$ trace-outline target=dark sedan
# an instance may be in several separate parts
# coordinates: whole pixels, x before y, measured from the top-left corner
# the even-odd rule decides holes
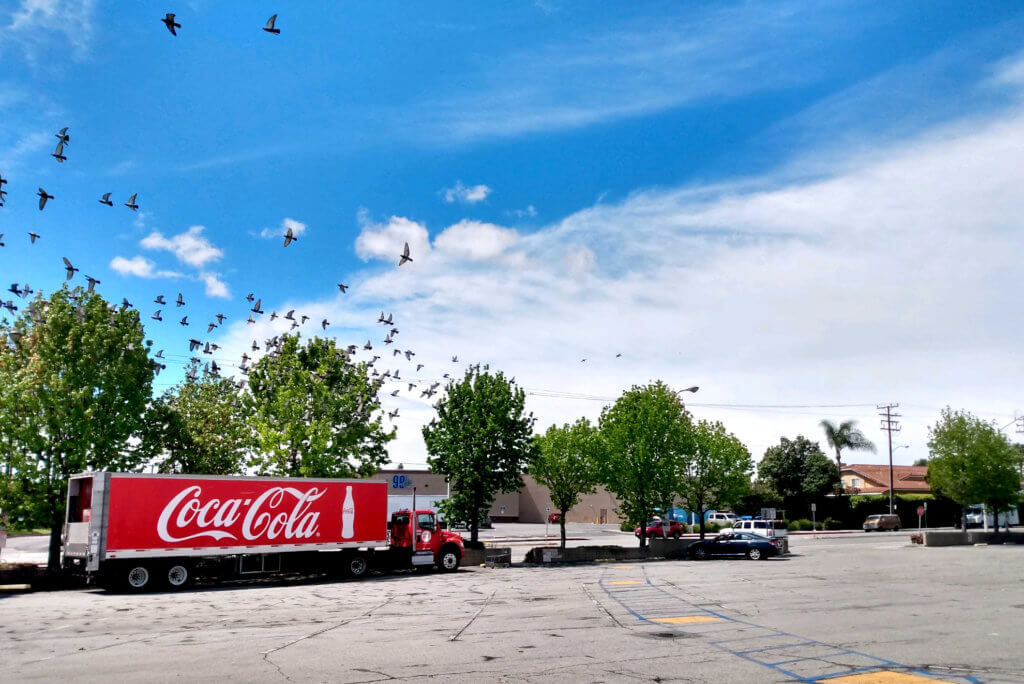
[[[749,533],[721,534],[713,538],[694,542],[688,547],[688,554],[692,559],[701,560],[718,556],[744,556],[749,559],[754,560],[766,559],[779,554],[779,549],[776,540]]]

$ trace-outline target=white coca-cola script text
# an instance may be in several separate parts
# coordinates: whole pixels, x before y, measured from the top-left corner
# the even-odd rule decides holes
[[[207,537],[216,540],[230,539],[238,541],[238,533],[247,541],[285,539],[309,539],[317,533],[320,512],[310,510],[310,505],[325,494],[327,490],[312,487],[304,491],[291,487],[271,487],[254,499],[235,498],[222,500],[215,498],[203,501],[201,486],[193,485],[184,489],[168,502],[159,516],[157,530],[159,537],[166,542],[178,542]],[[241,518],[241,526],[237,529],[236,524]]]

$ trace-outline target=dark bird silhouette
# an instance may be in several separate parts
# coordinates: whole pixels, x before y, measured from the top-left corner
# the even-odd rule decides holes
[[[80,269],[74,267],[69,260],[65,257],[63,257],[63,261],[65,265],[66,271],[66,280],[71,280],[73,277],[75,272],[79,271]]]
[[[2,177],[2,174],[0,174],[0,188],[1,190],[3,185],[8,183],[8,181]]]
[[[414,352],[410,350],[406,350],[404,353],[405,357],[407,361],[411,360],[411,357],[415,355],[415,352]]]
[[[190,337],[189,342],[189,351],[191,352],[197,349],[202,345],[201,341]]]
[[[152,319],[158,321],[162,321],[161,310],[157,310],[152,316]]]
[[[125,206],[134,211],[138,210],[138,206],[136,202],[137,197],[137,193],[134,193],[125,204]]]
[[[110,199],[111,192],[106,192],[98,201],[103,204],[107,206],[113,206],[113,202]]]
[[[288,246],[293,242],[299,240],[294,234],[293,230],[290,226],[284,236],[284,247]]]
[[[424,366],[424,364],[417,364],[416,370],[417,372],[421,370]]]
[[[363,347],[364,350],[372,350],[373,348],[371,342],[368,340],[366,344]]]
[[[250,303],[254,301],[254,297],[255,298],[253,293],[249,293],[246,297],[246,301],[250,302]]]
[[[183,326],[188,326],[187,316],[184,316],[179,323]]]
[[[37,194],[39,197],[39,208],[41,212],[43,210],[48,200],[54,199],[54,196],[48,194],[43,188],[39,188]]]
[[[255,324],[255,320],[252,313],[250,313],[247,320],[247,324]]]
[[[94,293],[96,285],[101,284],[101,281],[92,277],[85,275],[88,282],[88,286],[87,291],[90,293]]]
[[[177,36],[176,29],[181,28],[181,25],[175,21],[175,13],[167,13],[162,21],[166,26],[172,35]]]
[[[457,363],[458,361],[458,359],[457,354],[456,356],[452,356],[452,359],[451,359],[453,363]]]
[[[251,309],[252,312],[258,314],[262,314],[265,312],[261,308],[261,299],[257,299],[255,303]]]
[[[50,154],[60,163],[66,162],[66,157],[63,152],[64,148],[64,142],[58,142],[54,153]]]
[[[410,250],[407,241],[404,245],[403,253],[400,256],[399,266],[403,265],[407,262],[411,262],[414,260],[409,256]]]
[[[309,320],[310,317],[306,315],[302,315],[301,318],[301,324],[305,324],[307,320]]]
[[[166,305],[166,300],[165,300],[163,295],[158,295],[153,302],[161,305]]]
[[[156,354],[154,358],[164,358],[163,354],[163,350],[161,348]]]
[[[254,339],[251,346],[251,350],[254,352],[259,351],[259,346],[255,340]]]
[[[619,358],[623,355],[621,353],[617,353],[615,356],[615,358]]]
[[[269,18],[265,27],[263,27],[263,30],[271,34],[278,35],[280,34],[280,30],[275,27],[277,17],[276,13]]]
[[[223,322],[227,317],[227,316],[221,313],[217,313],[215,317],[217,319],[218,323],[218,324],[222,324]]]
[[[0,233],[0,247],[4,247],[5,245],[5,243],[3,243],[3,233]]]
[[[176,304],[177,307],[180,307],[186,304],[181,293],[178,293]]]
[[[18,296],[22,296],[22,292],[20,288],[18,283],[12,283],[8,291]]]
[[[65,144],[69,144],[70,138],[67,132],[69,129],[69,127],[64,127],[55,135],[61,143]]]
[[[338,283],[338,287],[340,291],[344,294],[347,290],[349,286],[342,283]]]
[[[416,386],[415,383],[408,383],[408,391],[412,391],[415,387]]]
[[[323,319],[321,323],[322,329],[325,330],[329,325],[329,321],[328,323],[327,319]]]
[[[276,310],[274,311],[272,311],[270,318],[271,321],[274,321],[279,316],[276,314]]]
[[[208,324],[208,327],[207,334],[211,333],[213,329],[214,329],[218,326],[216,324],[212,322]]]
[[[31,244],[34,244],[36,240],[40,237],[37,233],[29,231],[30,240]]]

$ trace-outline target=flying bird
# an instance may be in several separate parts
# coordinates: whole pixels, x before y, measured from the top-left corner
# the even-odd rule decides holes
[[[305,324],[307,320],[309,320],[310,317],[307,315],[302,315],[301,318],[301,324]]]
[[[403,265],[407,262],[411,262],[414,260],[409,256],[410,250],[407,241],[404,245],[403,253],[400,256],[399,266]]]
[[[261,299],[257,299],[252,308],[251,309],[252,312],[258,314],[262,314],[265,312],[261,308]]]
[[[137,194],[138,193],[134,193],[125,204],[125,206],[134,211],[138,210],[138,206],[136,202]]]
[[[0,247],[4,247],[5,245],[3,242],[3,233],[0,233]]]
[[[298,239],[294,234],[293,230],[290,226],[284,236],[284,247],[289,246],[293,241],[297,241]]]
[[[8,181],[2,177],[2,174],[0,174],[0,187],[1,189],[3,185],[8,183]]]
[[[163,354],[163,350],[161,348],[156,354],[154,358],[164,358]]]
[[[277,17],[276,13],[269,18],[265,27],[263,27],[263,30],[271,34],[278,35],[280,34],[280,30],[275,27]]]
[[[96,288],[94,287],[102,282],[92,277],[85,275],[88,282],[88,287],[87,291],[92,294]]]
[[[166,300],[165,300],[163,295],[162,294],[157,296],[153,303],[156,303],[162,305],[166,305]]]
[[[290,321],[294,321],[294,310],[289,310],[283,318]]]
[[[73,277],[75,272],[79,271],[80,269],[74,267],[69,260],[65,257],[63,257],[63,261],[65,265],[66,271],[66,280],[71,280]]]
[[[60,164],[67,160],[63,153],[64,147],[64,142],[58,142],[54,153],[51,154]]]
[[[103,204],[107,206],[113,206],[113,203],[110,199],[111,192],[107,192],[98,201]]]
[[[363,347],[364,350],[372,350],[373,348],[369,339],[366,344]]]
[[[62,144],[69,144],[70,138],[67,132],[69,129],[69,127],[64,127],[55,135]]]
[[[183,326],[188,326],[187,316],[183,317],[179,323]]]
[[[157,310],[152,316],[152,319],[157,321],[161,321],[163,320],[161,316],[161,310]]]
[[[255,298],[253,293],[249,293],[246,297],[246,301],[250,302],[250,303],[254,301],[254,297]]]
[[[176,304],[177,307],[180,307],[186,304],[181,293],[178,293]]]
[[[29,234],[31,243],[34,244],[36,240],[40,237],[37,233],[29,231],[31,232],[27,233]]]
[[[329,323],[326,318],[321,321],[322,329],[325,330],[329,325]]]
[[[48,194],[43,188],[39,188],[37,194],[40,198],[39,203],[39,208],[41,212],[46,204],[47,200],[54,199],[54,196]]]
[[[390,396],[395,397],[397,397],[399,393],[399,390],[397,389],[390,393]]]
[[[221,313],[217,313],[215,317],[217,319],[218,323],[218,324],[222,324],[223,322],[227,317],[227,316]]]
[[[621,358],[622,354],[621,353],[617,353],[615,356],[615,358]]]
[[[176,29],[181,28],[181,25],[175,21],[175,13],[167,13],[162,21],[166,26],[173,36],[177,36]]]
[[[271,321],[273,321],[279,316],[276,314],[276,310],[274,311],[272,311],[270,318]]]
[[[250,313],[247,320],[247,324],[255,324],[255,320],[252,313]]]
[[[218,326],[215,323],[211,322],[208,325],[208,327],[207,334],[211,333],[213,329],[214,329]]]
[[[189,342],[189,351],[191,352],[197,349],[202,345],[201,341],[190,337]]]
[[[424,364],[420,363],[421,364],[417,364],[416,370],[417,372],[421,370],[424,366]]]
[[[458,359],[457,354],[456,356],[452,356],[452,359],[451,359],[453,363],[457,363],[458,361]]]
[[[342,283],[338,283],[338,287],[340,291],[344,294],[348,288],[349,286]]]

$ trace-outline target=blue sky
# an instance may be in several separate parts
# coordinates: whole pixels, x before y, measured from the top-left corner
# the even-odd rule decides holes
[[[598,414],[605,398],[653,378],[702,389],[690,402],[699,417],[724,420],[758,456],[782,434],[819,436],[818,419],[854,417],[881,444],[873,404],[901,400],[906,414],[900,462],[926,454],[926,429],[947,402],[1007,424],[1015,415],[1023,372],[1012,358],[1022,331],[1017,298],[1022,129],[1022,12],[1009,3],[791,2],[764,3],[478,2],[187,2],[167,7],[74,0],[21,0],[0,9],[0,173],[9,180],[7,203],[0,211],[0,279],[52,290],[62,281],[62,255],[96,278],[108,300],[132,299],[149,319],[155,295],[184,293],[188,306],[146,326],[156,347],[179,359],[217,311],[229,315],[226,325],[203,337],[224,346],[217,358],[231,364],[249,343],[281,329],[265,320],[247,327],[245,294],[261,296],[265,310],[306,312],[345,344],[383,337],[374,321],[381,308],[393,312],[401,330],[396,347],[416,350],[426,369],[392,362],[406,376],[428,383],[480,359],[505,370],[525,384],[540,425]],[[404,388],[386,407],[401,409],[393,460],[424,462],[418,427],[430,418],[430,406]],[[49,155],[60,127],[70,126],[67,164],[58,165]],[[415,262],[396,271],[395,260],[403,242],[412,244]],[[169,9],[183,26],[174,38],[159,21]],[[301,232],[299,243],[281,248],[285,221]],[[35,203],[40,185],[56,197],[41,213]],[[172,365],[156,385],[163,391],[181,376]],[[279,37],[259,30],[277,12]],[[121,204],[139,192],[137,214]],[[337,295],[339,280],[354,285],[347,296]],[[112,209],[96,200],[111,191]],[[192,327],[174,324],[186,312]]]

